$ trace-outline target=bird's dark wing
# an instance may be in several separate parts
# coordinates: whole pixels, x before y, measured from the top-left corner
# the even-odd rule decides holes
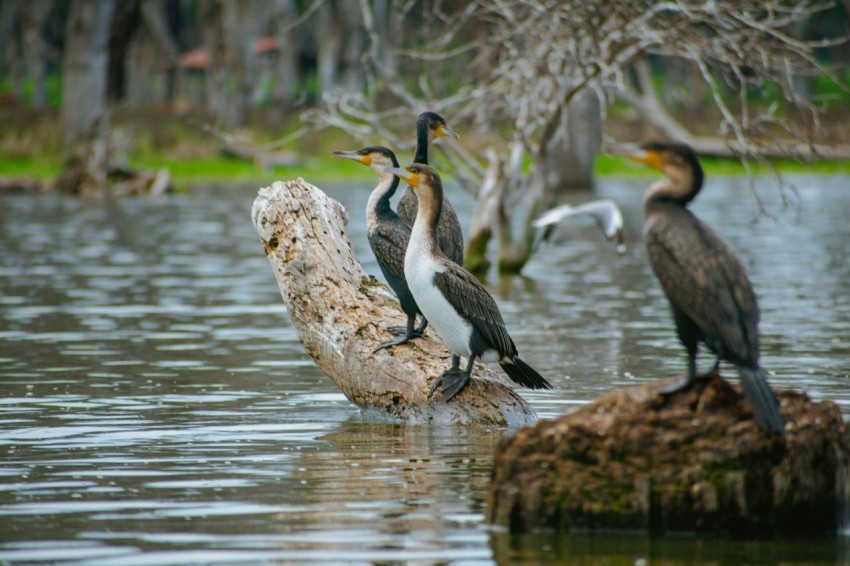
[[[510,357],[516,354],[516,348],[508,333],[497,304],[493,298],[478,280],[472,274],[456,264],[449,262],[444,262],[445,271],[436,274],[434,280],[435,284],[451,304],[463,317],[469,321],[482,337],[487,346],[497,351],[502,355]]]
[[[377,260],[394,276],[404,279],[404,259],[411,232],[410,228],[407,224],[400,222],[386,222],[378,223],[370,232],[368,238],[371,248]]]
[[[648,219],[645,234],[645,240],[651,264],[670,302],[693,321],[701,330],[709,346],[720,354],[724,354],[743,361],[758,353],[758,335],[757,331],[758,313],[755,297],[743,266],[734,253],[717,234],[688,211],[680,209],[665,215],[662,220]]]
[[[455,211],[447,199],[444,198],[440,217],[437,229],[437,238],[440,248],[447,257],[459,265],[463,265],[463,255],[464,247],[462,231],[459,220]]]
[[[418,200],[413,190],[410,186],[406,186],[397,204],[396,211],[399,217],[410,226],[413,226],[418,209]]]

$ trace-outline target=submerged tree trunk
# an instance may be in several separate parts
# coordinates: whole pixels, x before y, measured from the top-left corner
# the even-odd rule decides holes
[[[386,286],[365,274],[346,235],[347,215],[341,205],[307,182],[300,180],[280,182],[261,190],[253,205],[252,217],[300,340],[306,351],[351,401],[364,410],[413,422],[477,423],[518,425],[531,422],[536,416],[528,404],[489,367],[477,364],[470,385],[447,404],[437,393],[431,400],[426,397],[432,382],[450,366],[450,353],[429,327],[423,337],[408,344],[377,352],[373,349],[388,337],[387,326],[404,324],[406,318]]]
[[[521,143],[518,139],[511,143],[511,155],[502,161],[489,155],[490,165],[484,178],[483,186],[486,190],[480,190],[472,229],[468,238],[466,264],[471,271],[479,273],[487,269],[491,263],[486,259],[486,246],[495,231],[498,235],[498,270],[503,273],[519,273],[533,254],[534,232],[532,221],[546,210],[564,202],[575,192],[592,188],[595,162],[601,147],[601,110],[599,100],[593,91],[585,91],[555,111],[541,134],[540,146],[532,156],[529,173],[523,174],[522,169]]]

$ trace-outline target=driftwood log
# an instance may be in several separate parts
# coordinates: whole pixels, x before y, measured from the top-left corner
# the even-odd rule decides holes
[[[412,422],[476,423],[514,425],[528,424],[537,418],[528,404],[491,368],[478,364],[468,387],[447,404],[438,393],[428,400],[427,394],[432,383],[450,364],[450,353],[430,327],[421,339],[374,353],[374,348],[389,337],[386,327],[404,324],[406,319],[390,289],[365,273],[346,234],[348,217],[344,207],[301,178],[293,181],[279,182],[260,190],[252,209],[252,218],[297,333],[305,350],[353,403],[364,410]]]
[[[498,446],[487,505],[487,520],[519,532],[544,528],[562,531],[597,529],[632,529],[660,533],[682,531],[727,534],[734,537],[822,535],[839,532],[847,503],[850,466],[850,430],[834,402],[813,403],[804,393],[785,391],[777,395],[786,424],[787,437],[770,436],[758,428],[739,388],[715,376],[670,397],[656,393],[657,383],[615,391],[572,413],[553,420],[543,420],[502,440]]]

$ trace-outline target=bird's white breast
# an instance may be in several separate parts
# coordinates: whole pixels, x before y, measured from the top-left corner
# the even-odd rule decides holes
[[[472,329],[471,324],[461,317],[439,290],[434,283],[435,274],[446,270],[431,255],[427,246],[427,237],[414,227],[405,256],[405,278],[420,310],[451,351],[456,355],[467,357],[471,354],[469,346]]]

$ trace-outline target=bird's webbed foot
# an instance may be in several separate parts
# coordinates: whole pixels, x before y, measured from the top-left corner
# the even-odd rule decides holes
[[[405,326],[392,326],[385,329],[390,333],[395,336],[404,336],[407,334],[407,330]]]
[[[376,352],[382,349],[405,343],[411,340],[422,336],[422,331],[427,323],[427,321],[418,328],[414,328],[415,317],[409,317],[406,326],[393,326],[386,328],[390,333],[399,337],[382,343],[372,352]]]
[[[409,342],[409,341],[417,336],[409,335],[405,334],[394,339],[380,343],[378,347],[373,350],[373,353],[377,352],[383,349],[402,344]]]
[[[437,389],[441,388],[442,394],[445,402],[447,402],[465,388],[470,380],[470,375],[466,372],[458,368],[452,368],[441,375],[436,379],[428,394],[429,399]]]
[[[671,383],[660,386],[656,391],[663,395],[669,395],[686,390],[699,381],[707,379],[713,375],[716,370],[716,367],[711,370],[701,374],[687,374],[676,380]]]

